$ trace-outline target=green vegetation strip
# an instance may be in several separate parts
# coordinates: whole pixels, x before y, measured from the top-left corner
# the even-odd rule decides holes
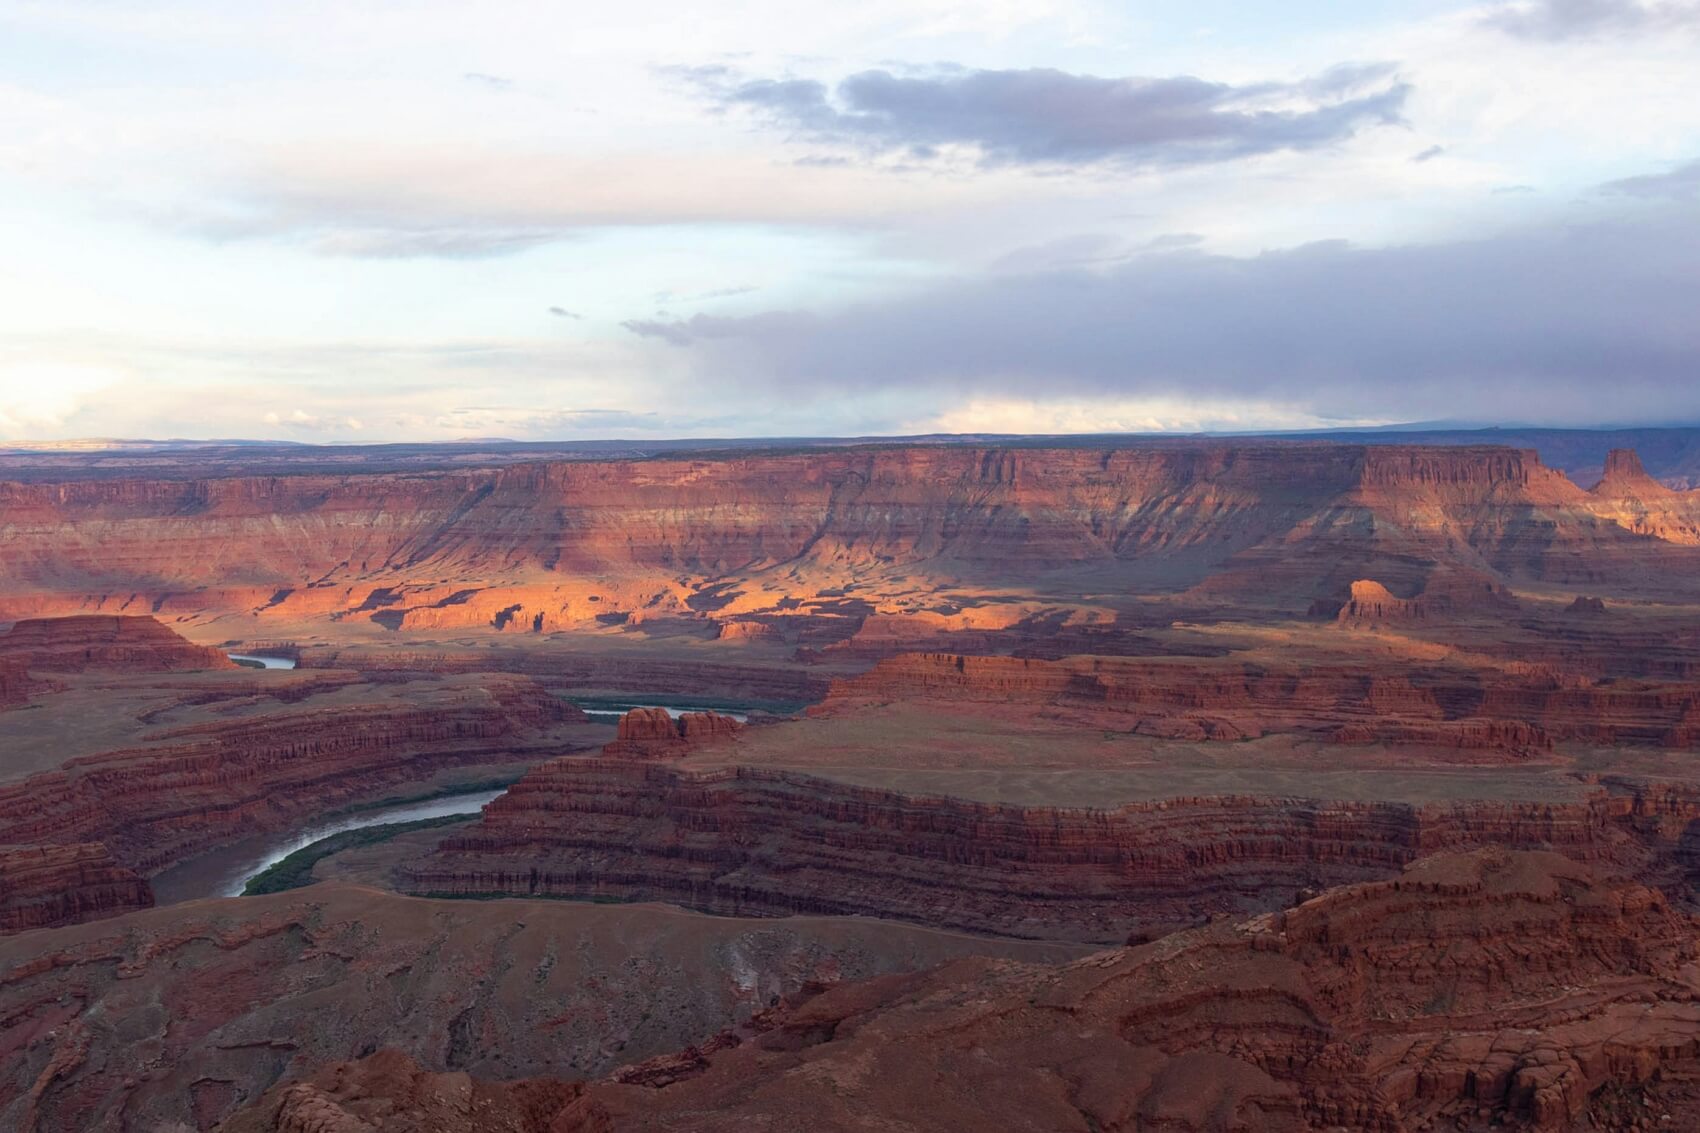
[[[248,880],[241,895],[248,896],[280,892],[300,888],[312,883],[314,866],[322,859],[348,849],[382,843],[408,832],[469,822],[478,817],[476,813],[437,816],[404,822],[381,824],[340,832],[318,840],[290,854]]]
[[[459,796],[506,790],[522,777],[518,773],[483,780],[457,783],[440,788],[410,795],[396,795],[351,805],[326,813],[325,818],[336,818],[365,812]]]

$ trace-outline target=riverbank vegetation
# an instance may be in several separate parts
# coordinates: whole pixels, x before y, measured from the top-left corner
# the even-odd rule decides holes
[[[312,883],[314,866],[322,859],[345,850],[382,843],[409,832],[469,822],[479,816],[475,813],[436,816],[403,822],[374,825],[336,833],[316,841],[290,854],[248,880],[242,892],[244,897],[297,889]]]

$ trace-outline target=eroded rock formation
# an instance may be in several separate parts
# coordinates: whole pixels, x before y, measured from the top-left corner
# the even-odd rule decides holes
[[[909,699],[1061,706],[1102,714],[1105,724],[1163,737],[1228,740],[1290,732],[1342,743],[1393,742],[1488,752],[1509,760],[1567,739],[1687,748],[1700,742],[1700,682],[1586,678],[1545,667],[1511,665],[1496,667],[1404,663],[1369,670],[1364,664],[1170,657],[1156,658],[1074,657],[1054,661],[1029,658],[908,653],[881,661],[864,675],[835,682],[817,713],[851,712],[868,703]]]
[[[1296,611],[1363,578],[1409,594],[1454,571],[1556,583],[1614,579],[1661,592],[1693,594],[1697,504],[1613,463],[1600,490],[1584,492],[1527,450],[1239,442],[1182,442],[1115,449],[978,449],[960,446],[889,447],[687,460],[557,463],[460,472],[174,480],[81,480],[58,483],[0,482],[8,529],[0,569],[13,583],[0,598],[0,617],[70,612],[248,615],[257,622],[360,620],[404,632],[476,628],[524,635],[686,618],[706,624],[792,610],[855,627],[919,572],[936,584],[1021,585],[1087,568],[1148,589],[1195,588],[1200,600]],[[764,572],[786,567],[782,591]]]
[[[0,661],[12,659],[34,673],[131,672],[165,672],[185,670],[226,670],[238,667],[219,650],[193,644],[150,616],[83,615],[19,621],[0,637]]]
[[[529,751],[547,751],[549,726],[583,714],[523,677],[496,677],[456,684],[433,682],[415,701],[393,689],[386,699],[327,707],[282,705],[261,715],[158,731],[153,743],[70,760],[58,768],[0,787],[0,846],[100,841],[125,865],[150,873],[209,845],[329,809],[365,794],[428,777],[433,770],[479,763],[513,763]]]
[[[635,708],[624,714],[619,721],[616,740],[603,748],[605,755],[644,758],[681,757],[702,742],[735,735],[740,727],[739,722],[729,716],[712,711],[683,713],[676,719],[662,708]]]
[[[968,958],[928,972],[811,989],[714,1040],[580,1088],[531,1082],[545,1110],[515,1128],[562,1133],[621,1130],[728,1131],[756,1128],[1118,1131],[1383,1130],[1522,1128],[1534,1130],[1686,1128],[1700,1121],[1700,1021],[1697,924],[1654,891],[1550,854],[1492,851],[1424,858],[1395,879],[1334,890],[1286,910],[1213,925],[1057,967]],[[226,1125],[227,1133],[273,1133],[370,1115],[382,1133],[414,1133],[406,1099],[461,1098],[460,1108],[435,1110],[442,1133],[482,1128],[476,1099],[519,1088],[423,1077],[392,1053],[280,1087]]]
[[[0,846],[0,934],[60,924],[70,924],[151,906],[154,900],[148,882],[136,872],[115,862],[103,844],[82,842],[40,846]]]
[[[434,853],[404,868],[413,890],[436,895],[507,895],[663,900],[730,915],[863,914],[982,932],[1106,943],[1140,932],[1184,926],[1216,913],[1264,910],[1308,889],[1389,876],[1420,856],[1447,849],[1494,845],[1560,850],[1576,858],[1644,868],[1683,852],[1678,831],[1700,814],[1700,792],[1681,787],[1604,790],[1567,802],[1372,803],[1248,797],[1178,797],[1097,809],[991,804],[862,788],[794,772],[746,767],[701,771],[643,761],[568,757],[542,764],[485,809],[481,820],[445,838]]]

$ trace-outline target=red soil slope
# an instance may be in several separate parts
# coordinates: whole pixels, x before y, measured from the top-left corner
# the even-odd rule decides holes
[[[1395,880],[1337,889],[1296,907],[1235,924],[1225,922],[1059,967],[974,959],[801,996],[712,1041],[581,1087],[545,1082],[505,1085],[421,1073],[393,1053],[324,1069],[303,1083],[280,1086],[221,1127],[227,1133],[368,1129],[391,1133],[448,1133],[493,1128],[555,1133],[655,1130],[1041,1129],[1063,1131],[1402,1130],[1455,1129],[1692,1128],[1700,1119],[1700,1018],[1696,922],[1672,910],[1656,890],[1604,877],[1555,855],[1491,852],[1424,859]]]

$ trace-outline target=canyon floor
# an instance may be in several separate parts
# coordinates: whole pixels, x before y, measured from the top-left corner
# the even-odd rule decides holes
[[[873,445],[608,458],[585,452],[8,453],[0,486],[0,1128],[248,1131],[740,1129],[1163,1129],[1694,1128],[1700,1110],[1700,497],[1686,473],[1567,437],[1567,474],[1517,447],[1264,440],[1061,446]],[[325,855],[302,888],[255,898],[189,894],[165,881],[191,866],[396,801],[501,792],[474,817]],[[242,668],[229,654],[266,656],[289,668]]]

